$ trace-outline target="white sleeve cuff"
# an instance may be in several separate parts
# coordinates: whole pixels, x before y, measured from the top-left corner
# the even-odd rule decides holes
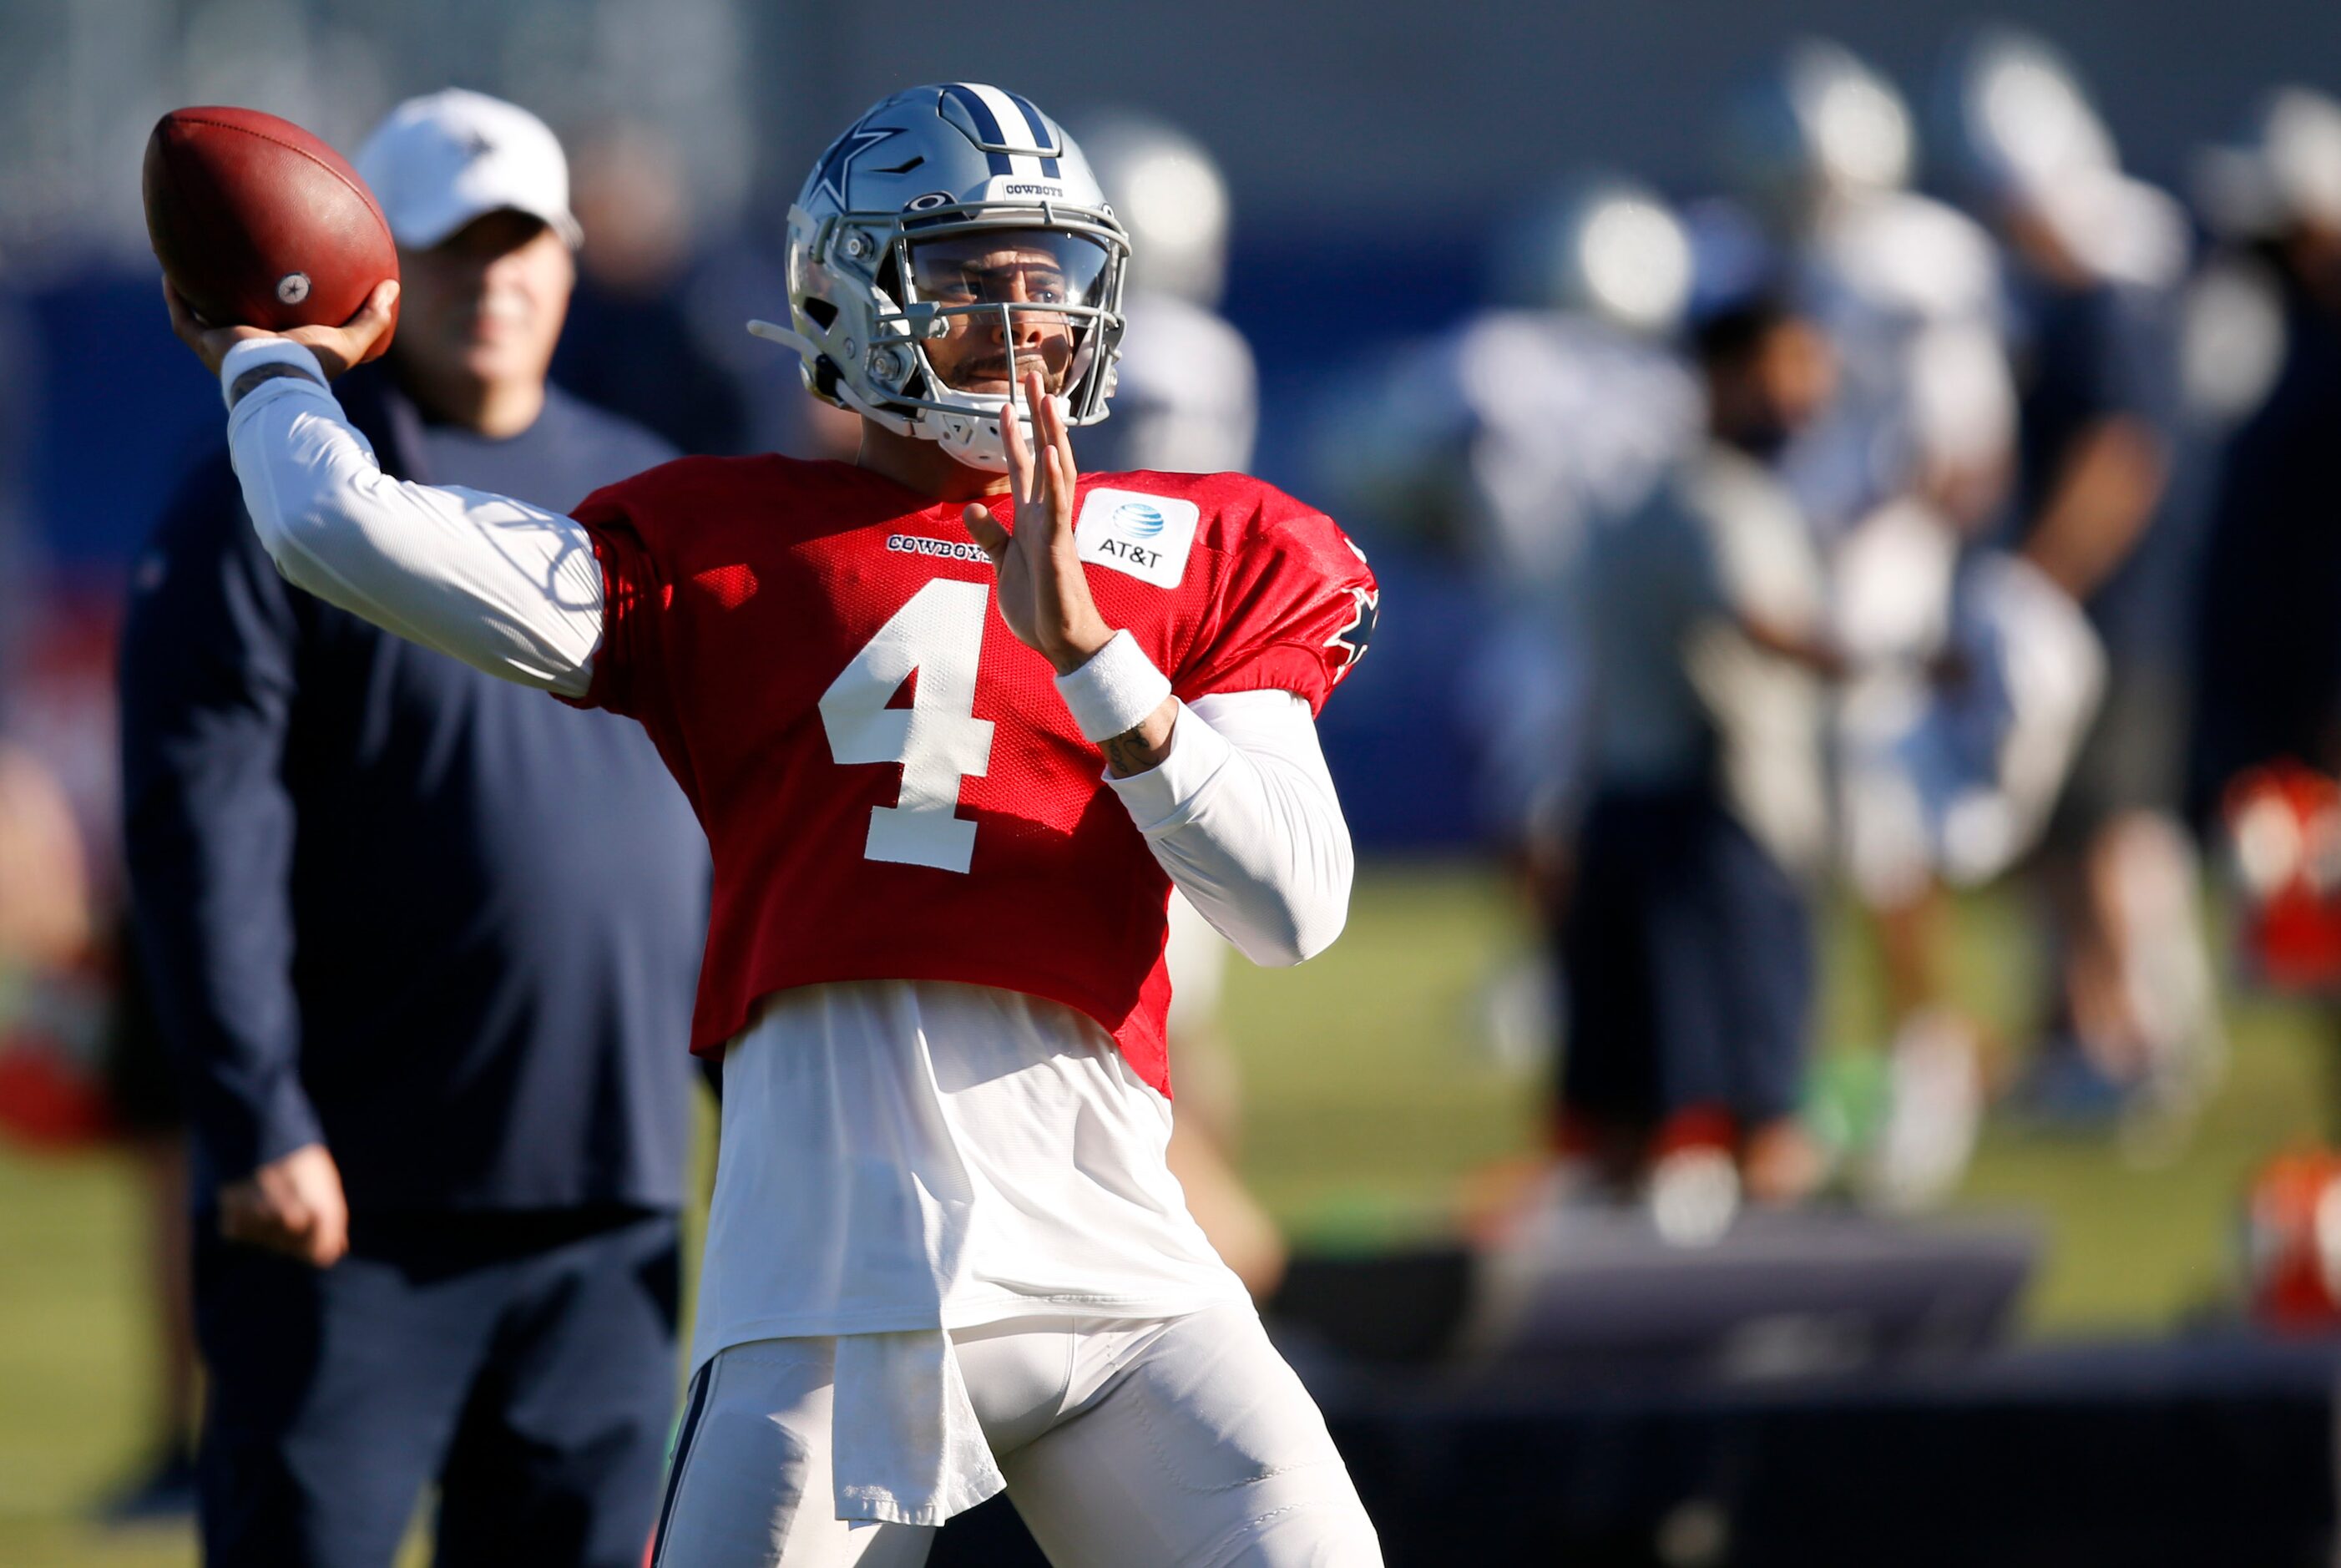
[[[256,368],[275,365],[287,365],[314,379],[322,389],[329,381],[314,354],[304,345],[284,337],[246,339],[231,348],[221,363],[220,380],[224,402],[231,412],[236,406],[233,390],[239,378]]]
[[[1121,631],[1078,669],[1056,678],[1056,686],[1085,738],[1098,744],[1134,729],[1172,693],[1170,684],[1126,630]]]
[[[1157,767],[1127,777],[1105,774],[1105,782],[1116,794],[1142,834],[1151,835],[1174,828],[1186,822],[1196,799],[1233,754],[1232,743],[1182,703],[1175,719],[1168,752]]]

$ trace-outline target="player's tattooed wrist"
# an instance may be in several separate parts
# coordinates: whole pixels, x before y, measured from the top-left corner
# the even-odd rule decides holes
[[[1155,747],[1148,744],[1144,733],[1145,726],[1141,724],[1121,734],[1110,737],[1101,743],[1101,748],[1111,770],[1119,776],[1128,776],[1151,770],[1161,763]]]
[[[280,363],[258,365],[239,375],[230,389],[230,404],[237,403],[264,382],[283,378],[302,379],[315,384],[316,378],[296,366]]]

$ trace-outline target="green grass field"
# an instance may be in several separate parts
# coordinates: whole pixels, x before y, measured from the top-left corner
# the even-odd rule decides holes
[[[1364,1245],[1438,1230],[1470,1172],[1529,1146],[1538,1114],[1536,1074],[1500,1064],[1479,1042],[1481,983],[1527,941],[1500,887],[1475,869],[1384,864],[1361,879],[1349,934],[1330,954],[1296,973],[1236,970],[1227,1009],[1248,1092],[1245,1166],[1265,1200],[1303,1243]],[[11,1568],[177,1568],[194,1560],[182,1532],[102,1533],[77,1522],[84,1507],[134,1461],[147,1416],[146,1310],[137,1293],[138,1209],[126,1164],[105,1155],[37,1161],[0,1152],[0,1563]],[[1960,1200],[1964,1205],[2031,1213],[2048,1237],[2047,1264],[2026,1308],[2031,1332],[2151,1331],[2231,1295],[2237,1199],[2251,1172],[2277,1148],[2324,1131],[2330,1085],[2316,1023],[2294,1010],[2255,1003],[2232,1011],[2233,1058],[2226,1085],[2186,1146],[2143,1166],[2104,1142],[1994,1129]],[[1968,903],[1959,913],[1959,982],[1968,1004],[2019,1040],[2037,987],[2037,961],[2020,902],[2005,893]],[[1833,1053],[1865,1048],[1878,1029],[1874,985],[1845,920],[1833,920],[1825,1032]]]

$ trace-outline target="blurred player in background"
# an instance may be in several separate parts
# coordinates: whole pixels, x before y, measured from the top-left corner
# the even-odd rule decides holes
[[[1828,822],[1822,757],[1822,681],[1841,666],[1828,638],[1822,564],[1808,522],[1778,473],[1782,450],[1828,408],[1836,373],[1826,337],[1780,295],[1763,292],[1718,303],[1693,329],[1708,434],[1640,510],[1591,533],[1583,583],[1592,668],[1589,750],[1592,795],[1560,939],[1569,1014],[1561,1102],[1579,1146],[1619,1176],[1649,1175],[1649,1202],[1661,1233],[1679,1241],[1711,1239],[1730,1218],[1743,1192],[1760,1203],[1791,1202],[1810,1193],[1821,1172],[1798,1117],[1817,975],[1808,890],[1827,858]]]
[[[1111,421],[1084,429],[1076,439],[1076,454],[1091,472],[1241,473],[1250,468],[1258,414],[1257,373],[1250,345],[1217,310],[1224,290],[1230,204],[1224,179],[1206,148],[1177,128],[1140,114],[1110,111],[1084,117],[1083,146],[1101,189],[1130,236],[1131,251],[1123,308],[1126,324]],[[1168,1024],[1181,1071],[1169,1161],[1205,1234],[1258,1300],[1270,1296],[1284,1273],[1287,1249],[1271,1219],[1241,1183],[1234,1164],[1240,1140],[1241,1089],[1238,1065],[1219,1023],[1230,944],[1174,889],[1166,954],[1173,991]]]
[[[1838,404],[1788,454],[1786,474],[1818,529],[1828,555],[1836,635],[1853,666],[1834,721],[1839,851],[1880,943],[1890,1015],[1888,1105],[1858,1172],[1874,1197],[1900,1207],[1938,1201],[1964,1171],[1978,1127],[1984,1088],[1980,1032],[1949,996],[1943,886],[1997,875],[2037,836],[2096,694],[2099,654],[2085,624],[2057,589],[2020,561],[1976,555],[1967,546],[2000,506],[2015,458],[2015,391],[2003,340],[2003,284],[1990,238],[1961,213],[1908,188],[1916,152],[1910,112],[1894,85],[1840,45],[1810,40],[1792,47],[1736,107],[1726,148],[1739,187],[1794,262],[1800,294],[1828,333],[1845,367]]]
[[[1549,1059],[1560,1029],[1554,964],[1587,791],[1587,705],[1591,683],[1585,561],[1595,531],[1633,514],[1698,435],[1700,391],[1671,344],[1690,289],[1691,253],[1681,225],[1659,195],[1615,173],[1586,173],[1556,185],[1504,224],[1491,249],[1493,305],[1439,336],[1404,347],[1360,397],[1335,416],[1328,474],[1391,526],[1463,564],[1481,591],[1489,623],[1464,665],[1459,708],[1478,750],[1479,814],[1521,884],[1541,936],[1534,953],[1498,972],[1488,991],[1487,1031],[1504,1060]]]
[[[2156,552],[2169,549],[2167,500],[2179,416],[2177,308],[2189,248],[2186,216],[2175,201],[2120,171],[2112,138],[2065,61],[2037,38],[1990,28],[1954,51],[1942,90],[1944,155],[2007,254],[2019,396],[2017,467],[2008,548],[2087,612],[2107,653],[2107,694],[2049,821],[2044,860],[2059,940],[2059,982],[2044,1051],[2031,1065],[2029,1101],[2039,1110],[2094,1115],[2130,1103],[2174,1115],[2201,1102],[2218,1034],[2207,959],[2196,923],[2197,871],[2191,844],[2177,819],[2183,746],[2185,611],[2176,574],[2157,570]]]
[[[1400,355],[1379,389],[1366,424],[1350,440],[1358,486],[1374,491],[1399,527],[1457,553],[1489,595],[1496,624],[1467,674],[1466,705],[1482,746],[1483,811],[1541,884],[1559,883],[1584,788],[1579,757],[1586,681],[1581,571],[1592,531],[1635,510],[1697,437],[1699,392],[1669,345],[1689,296],[1691,260],[1687,236],[1661,197],[1621,175],[1588,173],[1552,189],[1507,225],[1494,251],[1497,306]]]
[[[725,1059],[722,1134],[691,1383],[656,1553],[664,1564],[917,1564],[941,1523],[1004,1488],[1056,1563],[1378,1563],[1377,1540],[1321,1417],[1193,1221],[1170,1173],[1164,907],[1174,884],[1255,962],[1292,964],[1323,949],[1345,922],[1353,857],[1313,719],[1369,643],[1380,594],[1363,556],[1329,519],[1242,475],[1077,475],[1069,429],[1104,415],[1128,245],[1075,144],[1024,97],[983,85],[951,82],[891,95],[847,128],[811,171],[790,217],[790,325],[754,328],[797,351],[812,390],[862,418],[857,463],[690,459],[608,487],[567,515],[498,495],[386,480],[324,385],[387,327],[390,285],[344,329],[205,329],[174,303],[174,325],[221,378],[256,526],[286,573],[491,672],[643,722],[703,821],[718,867],[694,1045]]]
[[[258,544],[224,455],[191,479],[138,568],[122,666],[126,826],[138,921],[160,1013],[188,1085],[197,1147],[196,1318],[210,1381],[199,1471],[204,1550],[212,1563],[385,1567],[433,1483],[439,1562],[634,1568],[651,1530],[672,1402],[689,1076],[680,1061],[708,888],[703,839],[643,734],[607,716],[570,712],[388,634],[285,583]],[[359,436],[392,474],[505,490],[558,506],[670,453],[656,437],[547,385],[578,242],[561,148],[543,124],[508,103],[454,90],[400,105],[354,160],[387,213],[405,282],[402,326],[389,356],[343,385]]]

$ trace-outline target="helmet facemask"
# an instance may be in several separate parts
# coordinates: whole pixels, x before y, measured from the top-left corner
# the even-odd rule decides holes
[[[1031,414],[1004,373],[1011,356],[1017,377],[1041,365],[1069,425],[1089,425],[1105,418],[1123,324],[1120,307],[1129,248],[1109,209],[1004,208],[999,204],[963,203],[902,215],[845,213],[822,223],[807,253],[832,272],[862,275],[841,313],[828,301],[805,297],[797,306],[797,330],[806,341],[808,382],[814,391],[900,434],[935,440],[958,462],[990,472],[1005,472],[1009,464],[999,421],[1011,406],[1031,440]],[[1002,346],[999,364],[980,351],[986,335]],[[850,319],[866,315],[859,335]]]
[[[880,300],[900,305],[876,317],[878,348],[870,365],[872,380],[899,389],[894,406],[934,413],[938,438],[962,462],[998,472],[1007,465],[999,421],[1011,406],[1031,437],[1031,410],[1024,404],[1023,378],[1037,367],[1070,424],[1087,424],[1103,417],[1110,363],[1122,326],[1118,311],[1120,275],[1128,254],[1116,236],[994,223],[936,227],[921,223],[900,235],[872,291]]]

